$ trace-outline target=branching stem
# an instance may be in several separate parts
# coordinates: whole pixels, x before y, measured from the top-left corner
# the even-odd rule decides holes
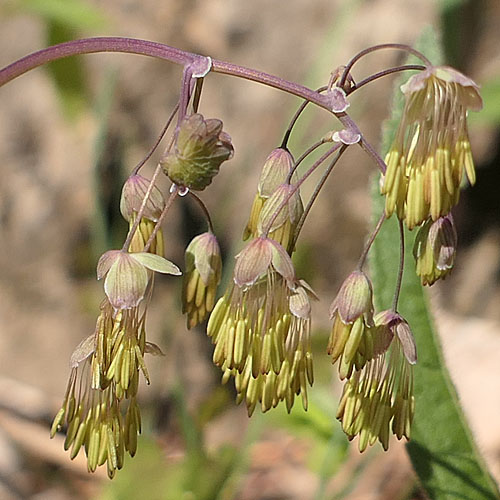
[[[306,219],[316,199],[333,169],[342,155],[344,153],[348,146],[343,143],[340,149],[337,154],[323,174],[308,202],[300,219],[295,230],[294,235],[293,243],[290,248],[294,248],[298,239],[300,233]]]
[[[146,157],[139,162],[133,170],[131,175],[136,175],[145,163],[149,160],[156,150],[164,137],[170,125],[179,109],[179,103],[177,103],[174,109],[169,117],[156,142],[146,156]]]

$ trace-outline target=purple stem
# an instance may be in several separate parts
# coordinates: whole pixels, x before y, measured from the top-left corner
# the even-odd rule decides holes
[[[160,43],[137,39],[117,37],[98,37],[71,41],[52,46],[33,53],[26,56],[0,70],[0,86],[5,84],[32,69],[55,60],[75,55],[103,52],[114,52],[129,53],[150,56],[187,66],[205,57],[188,52]],[[298,84],[264,72],[222,61],[213,60],[211,71],[218,73],[231,75],[267,85],[307,100],[331,112],[331,102],[329,96],[319,94],[313,90]]]

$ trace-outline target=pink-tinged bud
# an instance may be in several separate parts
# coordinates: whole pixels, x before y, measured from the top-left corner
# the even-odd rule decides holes
[[[299,286],[291,293],[289,300],[289,304],[290,312],[295,316],[302,319],[309,319],[311,314],[311,308],[310,299],[307,291],[303,286]]]
[[[148,270],[169,274],[177,275],[181,274],[180,270],[171,262],[157,255],[148,253],[129,253],[119,250],[111,250],[101,256],[97,268],[98,279],[105,277],[104,288],[107,296],[112,306],[116,309],[128,309],[137,307],[144,297],[149,279]]]
[[[177,185],[195,190],[202,190],[210,184],[213,178],[218,172],[221,164],[232,157],[234,151],[229,135],[222,130],[223,124],[219,119],[206,119],[200,114],[196,113],[185,118],[182,122],[177,132],[173,151],[167,153],[160,162],[167,176]]]
[[[281,148],[277,148],[271,152],[265,161],[258,184],[258,194],[264,198],[269,198],[280,184],[284,182],[294,165],[294,158],[288,150]]]
[[[451,271],[454,264],[457,246],[457,233],[452,216],[450,214],[440,218],[433,222],[429,218],[420,229],[415,240],[413,252],[416,262],[416,272],[421,278],[422,284],[427,285],[431,285],[439,279],[445,278]]]
[[[183,307],[183,313],[187,313],[187,320],[188,328],[191,328],[205,319],[208,314],[214,307],[217,288],[221,278],[222,267],[222,263],[219,246],[214,233],[206,232],[195,237],[187,247],[185,256],[186,266],[184,278],[182,299]]]
[[[285,224],[286,222],[290,223],[291,227],[295,227],[303,213],[303,205],[297,187],[293,185],[285,183],[278,186],[276,189],[263,205],[258,223],[258,230],[261,234],[264,231],[273,231]]]
[[[337,312],[344,323],[352,323],[365,313],[370,323],[373,314],[372,293],[372,285],[366,274],[361,271],[353,271],[343,283],[339,292],[332,304],[330,310],[330,318],[332,319]]]
[[[120,202],[120,211],[125,220],[130,221],[133,215],[138,213],[150,184],[150,180],[140,175],[133,175],[127,179],[123,187]],[[160,190],[154,186],[147,200],[143,216],[144,217],[153,221],[157,221],[161,214],[165,206],[165,200]]]
[[[234,281],[239,287],[252,286],[259,278],[265,274],[271,265],[272,255],[272,249],[269,238],[256,238],[249,243],[236,257],[236,263],[234,271]]]
[[[251,286],[261,277],[265,275],[270,269],[271,265],[287,282],[292,283],[295,278],[295,271],[290,257],[281,245],[273,240],[264,237],[260,237],[251,241],[236,257],[237,261],[235,266],[234,275],[234,281],[240,288]]]
[[[380,312],[376,315],[375,320],[378,335],[383,339],[397,338],[403,353],[408,362],[412,365],[416,364],[417,360],[417,353],[415,341],[409,325],[405,319],[399,314],[390,310]]]

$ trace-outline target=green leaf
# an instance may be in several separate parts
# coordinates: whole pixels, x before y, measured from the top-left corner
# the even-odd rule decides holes
[[[486,468],[474,442],[444,361],[439,340],[433,325],[427,297],[415,272],[415,266],[411,253],[407,249],[405,262],[404,275],[399,304],[399,311],[409,323],[416,338],[419,359],[414,372],[415,380],[414,391],[416,402],[415,418],[412,428],[412,438],[407,447],[410,458],[424,488],[432,500],[441,500],[453,498],[468,499],[496,499],[500,497],[497,487]],[[372,248],[370,261],[377,309],[384,309],[390,307],[395,286],[399,256],[399,232],[397,219],[393,217],[385,223]],[[418,48],[436,63],[440,62],[435,35],[431,31],[423,34]],[[384,201],[379,192],[377,178],[373,191],[374,218],[378,218],[384,207]],[[395,132],[397,123],[391,120],[385,131],[385,149]],[[416,233],[405,230],[406,248],[411,250]],[[396,107],[393,114],[398,115],[401,111]],[[426,49],[430,46],[435,52]]]

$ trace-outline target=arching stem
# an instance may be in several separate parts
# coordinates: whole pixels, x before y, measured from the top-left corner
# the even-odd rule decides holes
[[[287,147],[288,141],[291,134],[292,130],[301,114],[305,109],[309,102],[310,101],[304,100],[301,104],[292,118],[288,127],[285,133],[282,141],[281,148],[286,149]],[[315,90],[320,93],[327,90],[328,86],[323,86]]]
[[[201,209],[206,219],[208,226],[209,232],[214,233],[213,223],[212,222],[210,214],[206,206],[199,196],[198,196],[194,193],[192,191],[188,191],[189,196],[194,200],[195,200]]]
[[[374,74],[362,80],[353,87],[345,90],[347,96],[351,94],[365,85],[385,76],[399,72],[410,70],[425,70],[426,67],[421,65],[403,65],[391,68],[390,68]]]
[[[144,159],[139,162],[133,170],[131,175],[136,175],[145,163],[149,160],[156,150],[164,137],[179,108],[179,103],[177,103],[168,119],[157,140],[153,146]]]
[[[368,253],[386,218],[385,210],[380,217],[373,231],[365,245],[364,249],[362,253],[358,262],[357,269],[361,271],[363,267],[367,257]]]
[[[387,43],[367,48],[361,51],[351,59],[345,67],[341,78],[338,85],[341,89],[344,87],[347,77],[355,63],[363,57],[373,52],[384,49],[389,49],[402,50],[407,52],[415,56],[424,62],[425,66],[432,66],[432,64],[422,53],[415,49],[405,44]]]

